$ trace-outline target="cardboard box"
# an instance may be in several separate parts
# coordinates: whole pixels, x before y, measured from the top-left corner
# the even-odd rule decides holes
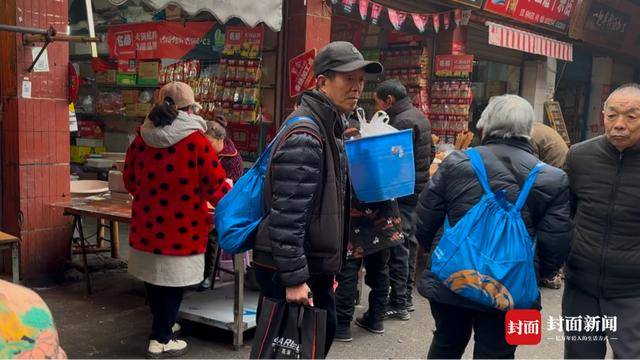
[[[119,59],[117,68],[118,72],[123,73],[136,74],[136,64],[138,62],[134,59]]]
[[[122,97],[124,105],[125,104],[134,104],[138,102],[139,92],[138,90],[121,90]]]
[[[118,73],[117,72],[117,76],[116,81],[117,85],[126,85],[124,86],[132,85],[136,85],[136,78],[137,78],[136,74]]]
[[[117,79],[117,71],[115,70],[109,70],[100,73],[96,73],[96,83],[101,84],[115,84]]]
[[[78,123],[79,137],[83,138],[100,139],[104,139],[104,131],[100,122],[96,121],[88,120],[79,120]]]
[[[143,104],[139,103],[135,105],[136,107],[136,116],[141,117],[146,117],[151,110],[153,106],[153,104],[149,103],[145,103]]]
[[[137,104],[125,104],[125,109],[124,113],[126,117],[136,117],[137,115]]]
[[[138,65],[138,73],[137,71],[138,78],[138,85],[147,85],[154,86],[158,84],[159,70],[159,62],[153,61],[146,62],[140,62]]]
[[[94,147],[80,146],[72,145],[70,148],[71,162],[75,163],[79,163],[81,164],[86,162],[86,158],[91,154],[98,154],[106,152],[106,148],[102,147]]]

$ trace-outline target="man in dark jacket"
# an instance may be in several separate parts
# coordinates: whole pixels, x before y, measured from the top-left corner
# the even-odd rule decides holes
[[[475,345],[473,358],[513,358],[516,348],[506,343],[504,331],[505,313],[484,306],[467,299],[450,290],[428,269],[423,273],[418,292],[429,300],[431,311],[436,323],[436,329],[428,354],[428,358],[459,358],[463,355],[473,328]],[[538,162],[529,141],[534,115],[532,107],[526,100],[514,95],[503,95],[493,99],[484,111],[478,125],[483,131],[482,145],[476,148],[482,156],[491,188],[494,193],[504,190],[509,201],[514,204],[526,177]],[[529,233],[536,238],[540,256],[539,272],[543,277],[555,273],[563,264],[569,248],[571,226],[569,216],[569,190],[567,176],[562,170],[546,165],[541,170],[523,209],[523,219]],[[424,249],[433,249],[435,234],[447,218],[452,228],[474,206],[478,203],[483,195],[483,190],[465,152],[456,151],[447,156],[420,196],[418,207],[417,237]]]
[[[415,193],[397,200],[402,216],[402,223],[405,240],[404,246],[392,247],[389,263],[389,276],[391,284],[391,289],[387,311],[384,317],[405,320],[410,318],[409,312],[415,310],[412,299],[417,251],[417,242],[415,235],[417,197],[426,185],[429,179],[429,169],[431,161],[431,130],[429,121],[424,114],[414,107],[405,87],[397,80],[393,79],[382,82],[376,89],[374,95],[377,110],[385,110],[390,118],[389,124],[400,130],[413,129],[413,147],[415,166]]]
[[[569,176],[571,192],[571,208],[574,221],[573,241],[566,269],[566,286],[562,304],[564,316],[597,317],[597,327],[591,331],[583,326],[581,331],[565,331],[565,335],[588,335],[597,341],[586,341],[565,337],[565,358],[605,358],[607,336],[615,358],[640,358],[640,242],[638,236],[640,220],[640,130],[640,84],[628,84],[616,89],[609,97],[603,107],[605,135],[572,146],[568,153],[565,167]]]
[[[317,307],[327,311],[326,353],[330,349],[336,329],[336,313],[333,289],[334,274],[340,270],[346,248],[349,214],[350,194],[347,182],[346,163],[342,141],[346,120],[345,115],[353,111],[362,92],[366,73],[378,74],[383,70],[380,63],[363,60],[361,53],[349,42],[332,42],[320,51],[314,61],[314,71],[317,77],[317,89],[303,93],[300,106],[286,119],[302,116],[312,119],[312,123],[299,121],[279,135],[279,140],[274,147],[265,183],[264,194],[268,215],[259,226],[254,247],[254,262],[256,266],[256,278],[261,288],[261,295]]]

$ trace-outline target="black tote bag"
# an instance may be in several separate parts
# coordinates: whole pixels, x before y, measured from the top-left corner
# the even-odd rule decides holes
[[[253,359],[321,359],[325,357],[326,323],[326,311],[321,309],[307,307],[299,304],[289,303],[283,300],[276,300],[264,297],[262,301],[261,308],[250,356]]]

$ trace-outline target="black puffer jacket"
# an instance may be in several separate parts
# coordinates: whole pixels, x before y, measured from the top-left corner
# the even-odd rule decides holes
[[[269,171],[265,180],[264,197],[268,214],[259,226],[254,247],[254,264],[278,271],[282,286],[291,286],[303,283],[313,274],[330,274],[338,272],[346,255],[350,197],[346,173],[346,159],[341,139],[345,124],[344,120],[327,97],[318,91],[311,91],[304,94],[301,100],[301,106],[288,117],[305,116],[314,120],[314,124],[297,123],[289,129],[272,153]]]
[[[546,165],[540,172],[523,210],[523,218],[530,234],[536,236],[540,256],[539,271],[542,277],[553,274],[563,265],[568,253],[571,229],[569,214],[569,193],[568,178],[562,170]],[[435,235],[447,216],[452,227],[482,198],[483,191],[472,168],[470,160],[464,152],[455,151],[444,160],[420,197],[417,209],[418,219],[416,238],[425,249],[433,249],[437,245],[432,243]],[[514,204],[527,175],[538,161],[533,154],[532,146],[526,140],[508,139],[489,139],[484,142],[485,146],[476,147],[483,158],[492,191],[506,190],[508,200]],[[444,287],[434,274],[427,269],[422,277],[419,290],[422,295],[434,301],[484,310],[489,309],[465,299]]]
[[[431,129],[430,122],[422,112],[412,105],[410,97],[405,97],[394,104],[387,112],[390,117],[389,124],[399,130],[413,129],[413,139],[415,170],[415,188],[414,195],[407,196],[398,200],[399,203],[403,203],[411,205],[415,205],[420,194],[429,180],[429,170],[431,162],[432,149],[431,148]]]
[[[603,136],[601,136],[572,146],[568,153],[565,167],[569,176],[572,196],[572,213],[574,217],[574,231],[570,255],[567,261],[567,281],[596,297],[615,298],[640,296],[640,243],[639,239],[640,209],[640,144],[621,153]]]

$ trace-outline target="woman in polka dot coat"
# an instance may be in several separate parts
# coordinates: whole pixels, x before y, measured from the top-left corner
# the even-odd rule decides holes
[[[164,86],[160,91],[161,102],[153,108],[127,152],[124,179],[127,190],[133,195],[129,266],[129,273],[145,282],[149,304],[153,315],[152,331],[147,355],[154,358],[182,356],[187,350],[186,342],[174,339],[173,333],[179,327],[175,322],[184,287],[197,284],[203,279],[204,255],[209,228],[207,202],[214,204],[231,188],[225,180],[226,175],[209,141],[205,138],[206,122],[192,112],[197,108],[192,89],[185,83],[173,82]]]

